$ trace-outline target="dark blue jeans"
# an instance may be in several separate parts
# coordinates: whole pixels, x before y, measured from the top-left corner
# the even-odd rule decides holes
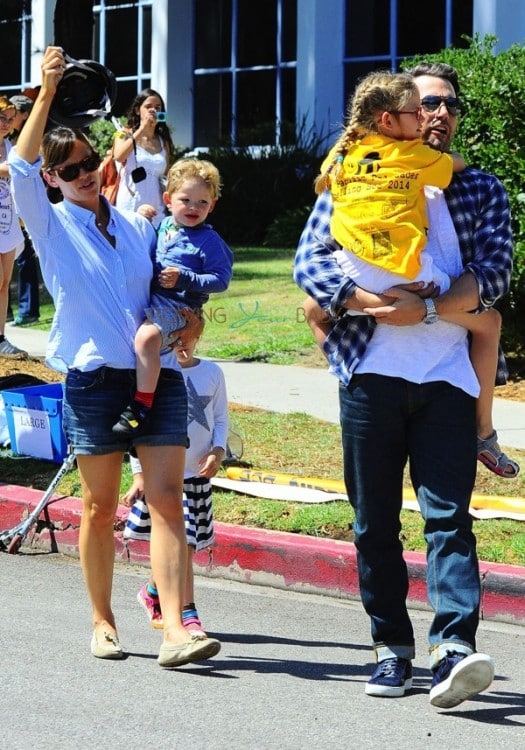
[[[23,318],[30,317],[39,318],[40,314],[39,285],[39,262],[30,238],[24,228],[23,230],[24,238],[24,249],[15,261],[18,269],[18,316]],[[9,319],[13,317],[11,294],[9,292],[8,315]]]
[[[385,646],[396,655],[411,658],[414,654],[414,635],[407,609],[408,577],[400,540],[403,472],[408,459],[411,478],[422,513],[427,550],[427,593],[435,614],[429,633],[431,651],[448,642],[463,644],[467,651],[475,650],[475,636],[479,619],[480,583],[475,539],[468,509],[476,472],[475,399],[444,382],[416,384],[401,379],[371,374],[354,375],[348,387],[340,387],[340,405],[345,483],[356,517],[354,525],[361,596],[364,607],[371,619],[372,637],[377,653]]]
[[[24,231],[25,241],[24,249],[16,261],[18,268],[18,314],[22,317],[32,317],[39,318],[40,314],[39,297],[39,270],[38,259],[30,239]]]

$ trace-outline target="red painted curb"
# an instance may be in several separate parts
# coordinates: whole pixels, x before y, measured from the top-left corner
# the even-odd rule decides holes
[[[212,564],[206,550],[196,555],[195,562],[198,574],[211,577],[219,577],[278,588],[354,599],[359,597],[355,546],[351,543],[216,522]],[[525,624],[525,568],[494,563],[479,562],[482,585],[482,600],[481,613],[483,618]],[[78,532],[82,505],[80,499],[58,496],[47,509],[48,520],[43,512],[25,542],[35,548],[59,551],[74,556],[78,556]],[[0,484],[0,530],[9,529],[24,519],[42,496],[42,492],[18,486]],[[406,552],[405,557],[409,573],[409,601],[411,606],[428,608],[426,593],[426,559],[422,553]],[[117,560],[149,566],[149,543],[132,540],[124,540],[119,526],[127,511],[120,506],[116,521],[115,543]]]

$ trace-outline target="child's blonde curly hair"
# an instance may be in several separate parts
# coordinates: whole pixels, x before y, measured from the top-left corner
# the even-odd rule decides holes
[[[186,157],[178,160],[173,164],[168,173],[166,191],[170,195],[178,189],[184,180],[196,177],[201,178],[209,187],[212,199],[216,200],[220,197],[222,184],[219,172],[216,166],[209,161],[191,157]]]
[[[345,155],[350,145],[366,135],[379,132],[378,120],[383,112],[394,112],[402,109],[410,100],[414,96],[419,94],[413,77],[406,73],[396,73],[386,70],[372,72],[360,80],[349,103],[347,115],[347,123],[333,149],[334,157],[326,171],[318,175],[314,184],[315,190],[318,195],[330,187],[331,180],[336,178]]]

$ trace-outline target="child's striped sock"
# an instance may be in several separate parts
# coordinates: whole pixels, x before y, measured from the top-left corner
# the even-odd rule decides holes
[[[182,622],[184,627],[191,633],[205,634],[194,603],[193,602],[184,606],[182,614]]]

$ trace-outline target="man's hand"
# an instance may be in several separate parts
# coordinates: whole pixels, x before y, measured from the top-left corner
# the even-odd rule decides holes
[[[421,300],[428,297],[436,297],[439,293],[439,288],[433,283],[426,284],[422,282],[411,282],[387,289],[383,294],[375,294],[356,286],[354,294],[346,301],[345,308],[360,311],[375,318],[377,322],[400,326],[409,325],[414,325],[422,321],[427,310]]]
[[[389,299],[389,304],[379,307],[363,308],[365,313],[373,316],[378,323],[385,323],[389,325],[403,326],[419,324],[425,318],[426,310],[422,297],[427,297],[431,296],[426,288],[424,296],[419,293],[423,290],[413,291],[409,291],[405,288],[399,287],[393,287],[385,292],[383,295]]]

